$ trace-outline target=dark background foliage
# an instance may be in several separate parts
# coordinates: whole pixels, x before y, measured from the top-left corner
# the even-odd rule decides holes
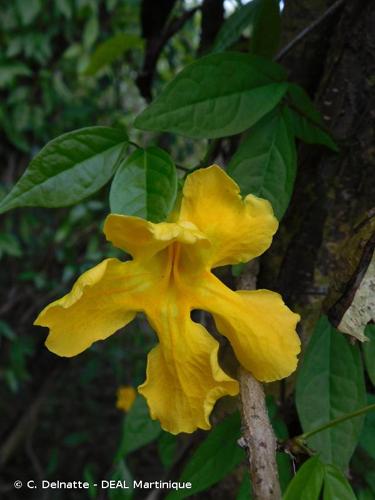
[[[118,254],[104,240],[100,229],[108,210],[108,187],[75,207],[58,209],[22,208],[0,216],[0,380],[0,433],[0,498],[84,498],[84,492],[50,492],[14,491],[14,479],[101,479],[133,476],[139,479],[179,478],[183,465],[206,433],[200,432],[174,440],[163,434],[142,449],[130,453],[126,462],[113,462],[124,434],[124,414],[116,408],[116,389],[121,385],[135,386],[144,380],[146,354],[156,339],[141,317],[126,329],[71,360],[57,358],[43,347],[45,332],[32,326],[37,313],[50,301],[66,293],[77,276],[106,257]],[[31,159],[46,142],[64,132],[90,125],[123,126],[129,131],[135,116],[183,66],[211,50],[226,17],[241,6],[241,1],[205,0],[142,0],[19,0],[3,3],[0,24],[0,113],[1,141],[0,198],[17,181]],[[280,291],[288,304],[302,315],[300,335],[306,345],[320,314],[328,311],[327,294],[334,288],[340,289],[342,249],[358,224],[370,215],[375,184],[373,147],[375,12],[371,1],[286,0],[282,12],[281,48],[322,15],[322,21],[288,51],[279,53],[278,59],[288,70],[289,80],[302,85],[316,103],[341,150],[336,155],[321,146],[299,145],[299,166],[293,198],[271,250],[260,261],[259,287]],[[227,165],[238,145],[238,136],[216,141],[192,140],[166,133],[157,135],[158,145],[168,150],[181,167],[205,166],[215,161]],[[375,442],[367,428],[373,447],[363,437],[351,462],[350,477],[360,499],[375,498]],[[293,436],[301,432],[293,394],[294,378],[269,387],[270,408],[277,408],[280,437]],[[195,498],[236,498],[243,472],[242,464],[230,476]],[[213,420],[218,422],[234,403],[225,401],[216,408]],[[234,40],[236,50],[246,50],[249,34],[246,30]],[[132,129],[132,140],[141,140],[144,147],[156,138]],[[291,462],[287,460],[284,479],[287,483],[292,471]],[[223,270],[223,278],[233,284],[231,269]],[[370,399],[374,389],[366,374],[366,385]],[[269,19],[270,40],[278,37]],[[116,493],[109,498],[128,498]],[[334,2],[336,6],[328,16],[327,12]],[[97,498],[107,498],[106,491]],[[316,404],[313,398],[306,405]]]

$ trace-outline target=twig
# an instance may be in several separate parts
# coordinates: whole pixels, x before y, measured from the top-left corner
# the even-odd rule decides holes
[[[190,168],[186,167],[179,164],[176,164],[176,168],[185,172],[189,173],[193,170]]]
[[[243,437],[248,454],[250,477],[251,475],[253,496],[255,500],[281,500],[281,493],[277,469],[276,456],[277,442],[268,416],[262,384],[258,381],[248,372],[241,368],[239,376],[240,384],[240,393]],[[239,288],[248,290],[255,289],[258,266],[257,262],[253,261],[244,272],[239,279]]]
[[[330,6],[320,17],[315,20],[308,26],[304,29],[293,39],[281,49],[274,59],[279,62],[288,52],[304,38],[336,11],[340,6],[344,4],[345,0],[338,0]]]

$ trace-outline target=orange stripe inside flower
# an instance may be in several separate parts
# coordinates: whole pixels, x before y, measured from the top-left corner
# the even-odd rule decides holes
[[[70,293],[49,305],[39,314],[34,324],[48,327],[50,331],[46,344],[51,351],[61,356],[74,356],[91,346],[93,342],[105,339],[130,322],[138,312],[144,312],[160,341],[148,355],[146,380],[138,389],[148,402],[152,418],[159,419],[162,427],[171,433],[192,432],[197,428],[210,429],[209,417],[216,400],[226,395],[236,395],[239,389],[238,381],[228,375],[218,363],[218,343],[203,326],[191,320],[191,311],[197,309],[204,310],[212,314],[219,332],[228,339],[241,365],[259,380],[267,382],[284,378],[296,369],[300,343],[295,330],[299,317],[285,306],[280,295],[267,290],[247,291],[232,291],[210,272],[215,267],[249,261],[268,249],[278,225],[269,201],[251,195],[241,198],[237,184],[217,165],[194,171],[185,182],[180,210],[175,222],[152,223],[137,217],[111,214],[106,219],[104,231],[108,240],[132,256],[133,260],[125,262],[110,258],[84,273],[75,283]]]

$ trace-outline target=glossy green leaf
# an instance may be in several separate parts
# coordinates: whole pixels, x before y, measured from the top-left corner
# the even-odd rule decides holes
[[[233,52],[225,52],[206,56],[185,67],[171,83],[167,85],[159,97],[135,119],[135,127],[145,130],[167,131],[198,138],[215,138],[233,135],[246,130],[274,108],[286,92],[285,73],[282,68],[274,63],[251,55]]]
[[[127,138],[122,130],[108,127],[89,127],[64,134],[51,141],[35,156],[22,176],[10,192],[0,203],[0,213],[20,206],[60,207],[70,205],[80,201],[100,189],[114,174],[120,153],[127,143]]]
[[[176,169],[172,160],[166,152],[156,147],[150,147],[146,149],[138,149],[120,165],[112,182],[110,193],[110,202],[111,212],[142,217],[153,222],[159,222],[164,220],[173,208],[177,192],[177,178]]]
[[[375,324],[371,324],[366,327],[365,331],[365,335],[367,336],[369,340],[363,343],[362,346],[363,350],[366,369],[370,379],[373,385],[375,385]]]
[[[271,203],[277,217],[281,219],[287,208],[292,194],[296,172],[296,153],[293,135],[288,126],[288,122],[285,120],[283,112],[277,111],[266,116],[251,129],[246,138],[232,157],[228,165],[228,174],[232,176],[239,185],[243,194],[250,193],[268,199]]]
[[[296,392],[296,403],[299,416],[304,432],[314,429],[336,418],[352,412],[366,405],[365,386],[361,358],[358,345],[352,345],[346,336],[336,331],[330,324],[324,315],[319,321],[311,338],[298,372]],[[319,453],[324,462],[333,464],[345,470],[357,444],[363,424],[363,415],[343,422],[313,436],[308,441],[308,445]]]
[[[241,434],[240,425],[240,417],[238,411],[215,426],[195,452],[187,464],[179,480],[192,482],[192,488],[188,490],[173,491],[167,496],[167,500],[172,500],[181,499],[206,489],[218,482],[232,471],[245,457],[244,450],[240,448],[237,442]]]
[[[356,497],[348,481],[342,472],[336,467],[332,465],[328,464],[324,466],[324,479],[323,500],[356,500]]]
[[[319,499],[324,477],[324,467],[317,456],[309,459],[302,465],[293,479],[290,483],[283,497],[283,500],[317,500]]]
[[[124,421],[121,439],[119,447],[116,456],[117,459],[121,459],[126,455],[154,441],[161,434],[161,428],[159,422],[151,419],[146,401],[142,396],[138,395],[128,414],[124,417]]]
[[[259,0],[253,0],[253,1],[241,6],[232,14],[226,19],[216,37],[212,50],[212,52],[220,52],[225,50],[234,44],[238,40],[245,28],[247,28],[252,22],[255,16],[256,10],[259,4]]]
[[[84,69],[84,74],[89,75],[94,75],[104,67],[111,64],[116,60],[123,56],[127,51],[143,47],[143,41],[139,36],[132,34],[118,33],[97,46],[89,61],[88,66]]]
[[[296,137],[309,144],[320,144],[325,146],[336,152],[338,151],[338,147],[333,140],[327,130],[320,113],[319,112],[304,89],[298,85],[293,84],[289,84],[289,88],[287,96],[290,105],[286,110],[286,114],[292,128]]]
[[[250,45],[250,51],[255,54],[265,57],[272,58],[278,49],[280,41],[281,29],[280,4],[279,0],[261,0],[258,3]]]

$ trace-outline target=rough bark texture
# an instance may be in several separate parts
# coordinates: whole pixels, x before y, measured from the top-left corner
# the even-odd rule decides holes
[[[257,500],[281,500],[281,494],[277,471],[276,454],[276,439],[269,419],[265,402],[265,396],[262,384],[255,379],[251,374],[241,369],[240,372],[240,395],[241,395],[243,435],[248,452],[250,473],[252,484],[253,497]]]
[[[259,280],[260,287],[275,289],[281,292],[288,305],[300,312],[303,319],[300,326],[303,341],[307,341],[317,318],[322,313],[322,304],[331,286],[335,285],[333,277],[341,259],[343,246],[352,235],[358,223],[365,218],[373,205],[373,196],[375,185],[375,166],[373,141],[374,119],[375,31],[375,10],[372,2],[348,0],[328,22],[329,32],[326,25],[303,41],[302,46],[284,60],[296,81],[303,83],[303,75],[298,73],[299,66],[309,75],[310,83],[308,87],[340,147],[340,153],[336,155],[323,148],[302,145],[299,149],[299,167],[293,199],[271,250],[263,260]],[[306,12],[311,12],[310,2],[288,2],[286,10],[285,25],[291,27],[292,21],[288,16],[288,4],[293,17],[297,6]],[[309,44],[316,46],[324,43],[326,53],[318,63]],[[321,6],[314,15],[321,15],[325,9],[321,2],[315,2]],[[312,91],[311,77],[314,73],[316,92]],[[295,36],[294,31],[288,38]]]
[[[247,450],[252,487],[253,497],[257,500],[280,500],[281,496],[276,459],[276,452],[277,442],[268,416],[263,385],[241,367],[239,372],[242,426],[244,444]],[[240,278],[237,288],[251,290],[256,288],[256,279],[259,268],[257,261],[252,261]]]

